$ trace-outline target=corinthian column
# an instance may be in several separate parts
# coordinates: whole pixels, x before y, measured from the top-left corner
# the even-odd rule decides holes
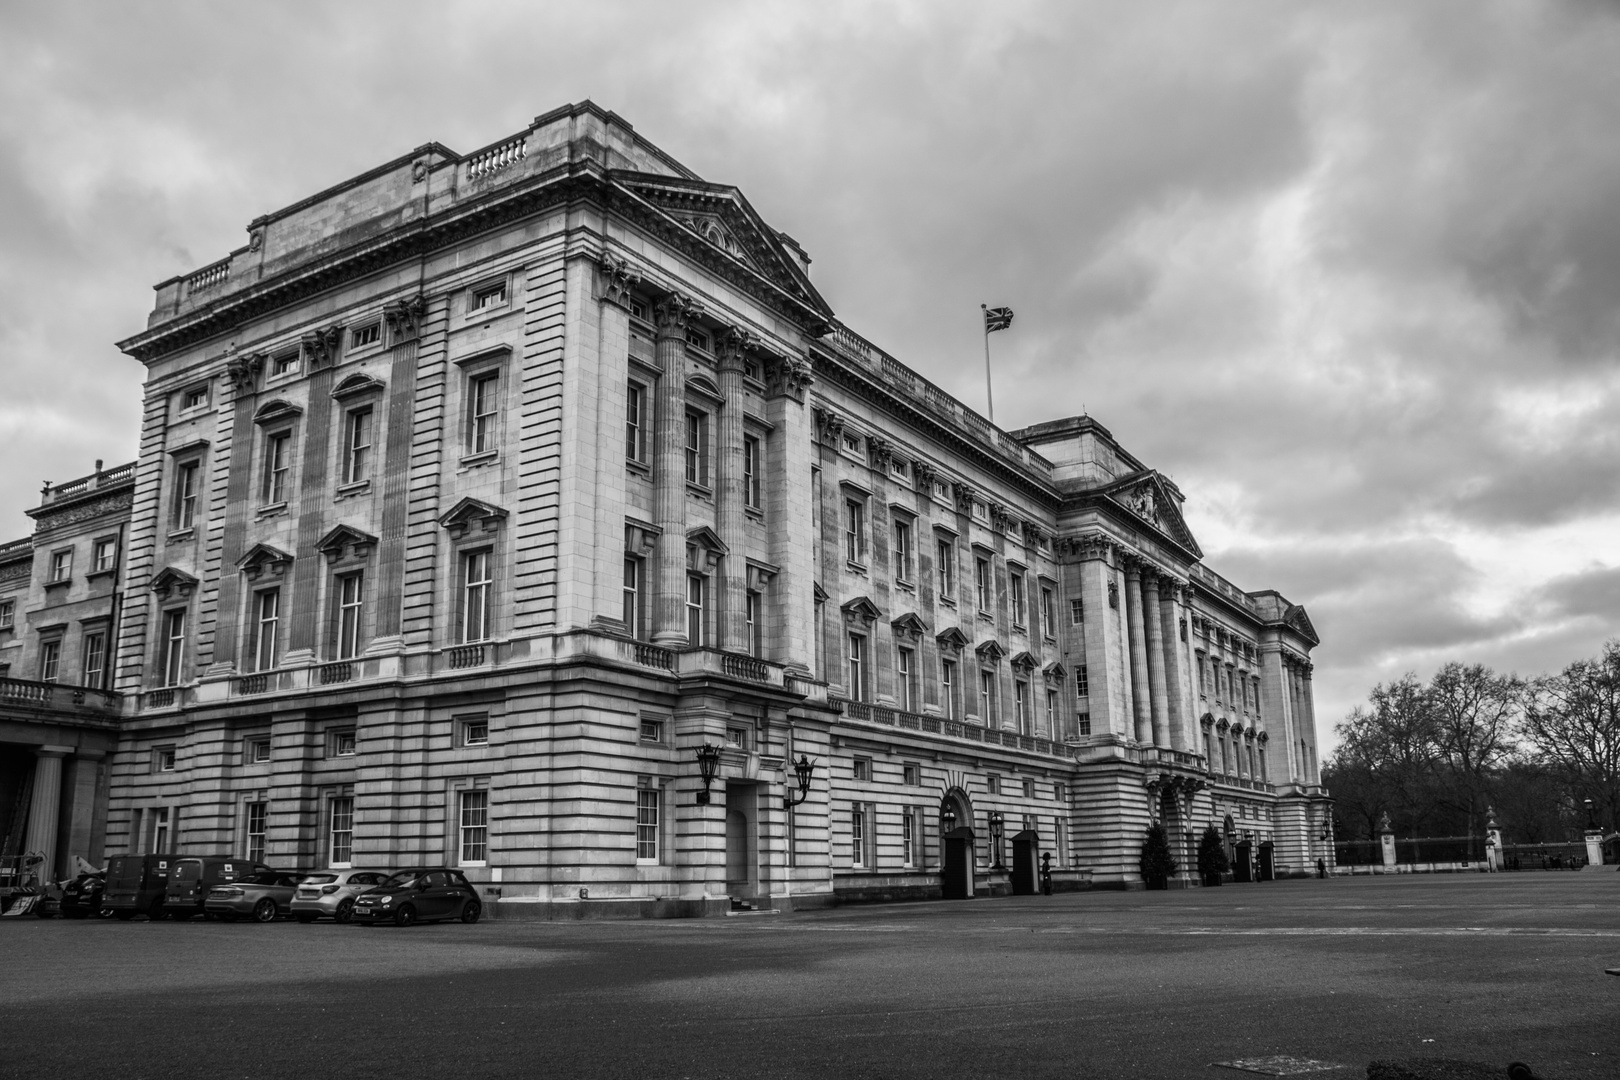
[[[1130,667],[1137,741],[1150,746],[1153,741],[1152,721],[1150,709],[1149,685],[1139,571],[1135,562],[1127,561],[1125,565],[1127,617],[1130,641]]]
[[[1165,672],[1164,640],[1159,589],[1159,575],[1149,568],[1141,577],[1148,671],[1151,696],[1151,727],[1154,745],[1165,748],[1170,748],[1167,687]]]
[[[743,553],[746,545],[743,441],[744,437],[743,415],[745,354],[752,342],[749,333],[733,327],[721,334],[718,351],[719,386],[723,399],[717,424],[716,519],[718,534],[730,553],[722,560],[718,601],[720,648],[740,652],[751,652],[746,623],[746,563]]]
[[[686,331],[689,320],[702,312],[699,304],[678,293],[670,293],[654,307],[657,327],[656,356],[661,375],[658,383],[654,475],[654,518],[661,531],[656,550],[656,594],[654,606],[653,642],[671,647],[687,644],[684,609],[686,586],[685,404]]]
[[[44,746],[37,749],[26,837],[25,853],[42,855],[44,860],[40,867],[40,881],[57,881],[56,851],[63,761],[71,747]]]

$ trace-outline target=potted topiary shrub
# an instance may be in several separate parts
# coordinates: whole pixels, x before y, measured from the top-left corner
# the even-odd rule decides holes
[[[1230,864],[1221,835],[1214,826],[1210,824],[1203,833],[1198,854],[1198,870],[1205,886],[1218,886],[1222,884],[1222,875],[1230,871]]]
[[[1140,872],[1149,889],[1167,889],[1169,877],[1177,871],[1178,865],[1171,855],[1166,832],[1162,825],[1155,823],[1148,827],[1139,864]]]

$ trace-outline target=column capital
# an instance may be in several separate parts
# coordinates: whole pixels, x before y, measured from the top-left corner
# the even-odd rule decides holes
[[[671,338],[682,340],[691,321],[701,316],[704,310],[700,302],[679,292],[669,292],[654,305],[654,319],[660,340]]]
[[[728,326],[717,335],[715,355],[718,369],[722,372],[744,370],[746,356],[753,348],[756,342],[754,335],[742,328],[734,326]]]
[[[48,745],[37,746],[33,749],[37,756],[72,756],[76,751],[77,747],[62,745]]]
[[[608,251],[604,251],[597,256],[596,292],[598,300],[617,305],[628,310],[633,289],[641,280],[641,274],[631,267],[626,260]]]

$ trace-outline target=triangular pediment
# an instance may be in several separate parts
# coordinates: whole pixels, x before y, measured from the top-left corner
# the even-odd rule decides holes
[[[1037,658],[1027,651],[1020,651],[1011,658],[1010,665],[1014,670],[1026,674],[1034,670],[1037,664]]]
[[[378,542],[376,537],[348,525],[337,525],[316,543],[316,550],[333,558],[341,557],[347,548],[356,556],[365,556]]]
[[[909,612],[897,617],[891,621],[892,628],[897,632],[905,635],[914,639],[919,639],[926,631],[926,626],[917,614]]]
[[[988,639],[976,647],[975,652],[982,660],[992,663],[997,662],[1006,655],[1006,650],[996,639]]]
[[[1320,640],[1303,606],[1299,605],[1292,605],[1286,613],[1283,620],[1285,624],[1315,645],[1320,644]]]
[[[245,572],[251,577],[257,577],[266,570],[278,576],[284,573],[293,561],[293,556],[268,544],[256,543],[237,562],[237,567]]]
[[[936,634],[936,640],[941,647],[958,652],[970,643],[970,639],[957,627],[952,626]]]
[[[460,500],[439,519],[439,524],[459,537],[473,525],[478,523],[484,531],[495,531],[509,514],[505,509],[467,496]]]
[[[825,319],[832,319],[833,311],[812,284],[797,259],[778,234],[756,212],[737,188],[693,179],[618,170],[612,173],[612,180],[632,207],[659,220],[670,239],[685,240],[689,248],[707,253],[755,275],[801,307]]]
[[[719,555],[729,554],[729,550],[714,529],[705,525],[690,529],[687,534],[687,545],[698,547]]]
[[[1170,492],[1164,480],[1156,471],[1145,470],[1120,479],[1101,492],[1131,518],[1154,529],[1197,558],[1202,558],[1202,551],[1187,525],[1176,499]]]
[[[1055,661],[1046,665],[1043,671],[1048,680],[1056,682],[1063,682],[1067,677],[1067,670],[1061,662]]]
[[[847,620],[858,620],[869,625],[881,617],[881,610],[867,597],[863,595],[855,598],[840,606]]]
[[[198,583],[198,579],[190,574],[172,567],[165,567],[151,579],[150,588],[161,596],[167,597],[171,591],[177,591],[183,596],[189,596]]]

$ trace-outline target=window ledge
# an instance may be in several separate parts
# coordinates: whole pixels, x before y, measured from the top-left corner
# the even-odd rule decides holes
[[[367,479],[337,486],[335,494],[337,498],[351,497],[369,493],[371,489],[371,479]]]
[[[763,522],[765,517],[764,510],[759,507],[745,505],[744,509],[746,516],[758,521]]]
[[[903,591],[913,594],[916,590],[916,586],[914,582],[903,578],[896,578],[893,583],[894,587]]]
[[[938,602],[942,605],[954,608],[957,606],[955,599],[949,596],[942,595],[938,597]]]
[[[498,450],[488,450],[473,454],[465,455],[460,459],[459,467],[463,469],[480,466],[498,461],[500,455]]]
[[[854,561],[846,561],[846,569],[863,576],[867,575],[869,569],[864,565]]]
[[[45,582],[43,587],[47,590],[68,587],[71,583],[71,577]]]
[[[652,469],[650,465],[644,462],[634,459],[627,458],[625,464],[628,471],[642,476],[647,479],[652,479]]]
[[[166,540],[169,543],[177,543],[193,539],[195,534],[195,528],[186,528],[167,533]]]
[[[110,567],[105,569],[89,572],[86,576],[86,581],[92,581],[103,577],[112,578],[116,576],[118,567]]]
[[[1011,626],[1012,631],[1019,633],[1028,634],[1028,630],[1027,627],[1020,623],[1014,622]]]
[[[1045,634],[1042,641],[1046,644],[1055,646],[1057,643],[1057,639],[1055,635]]]
[[[995,617],[993,613],[981,609],[976,612],[979,619],[989,622],[994,623]]]
[[[706,499],[712,499],[713,495],[712,489],[706,485],[691,481],[686,481],[686,489],[688,493]]]
[[[286,501],[262,506],[256,511],[256,520],[260,520],[282,514],[287,511],[288,505]]]

